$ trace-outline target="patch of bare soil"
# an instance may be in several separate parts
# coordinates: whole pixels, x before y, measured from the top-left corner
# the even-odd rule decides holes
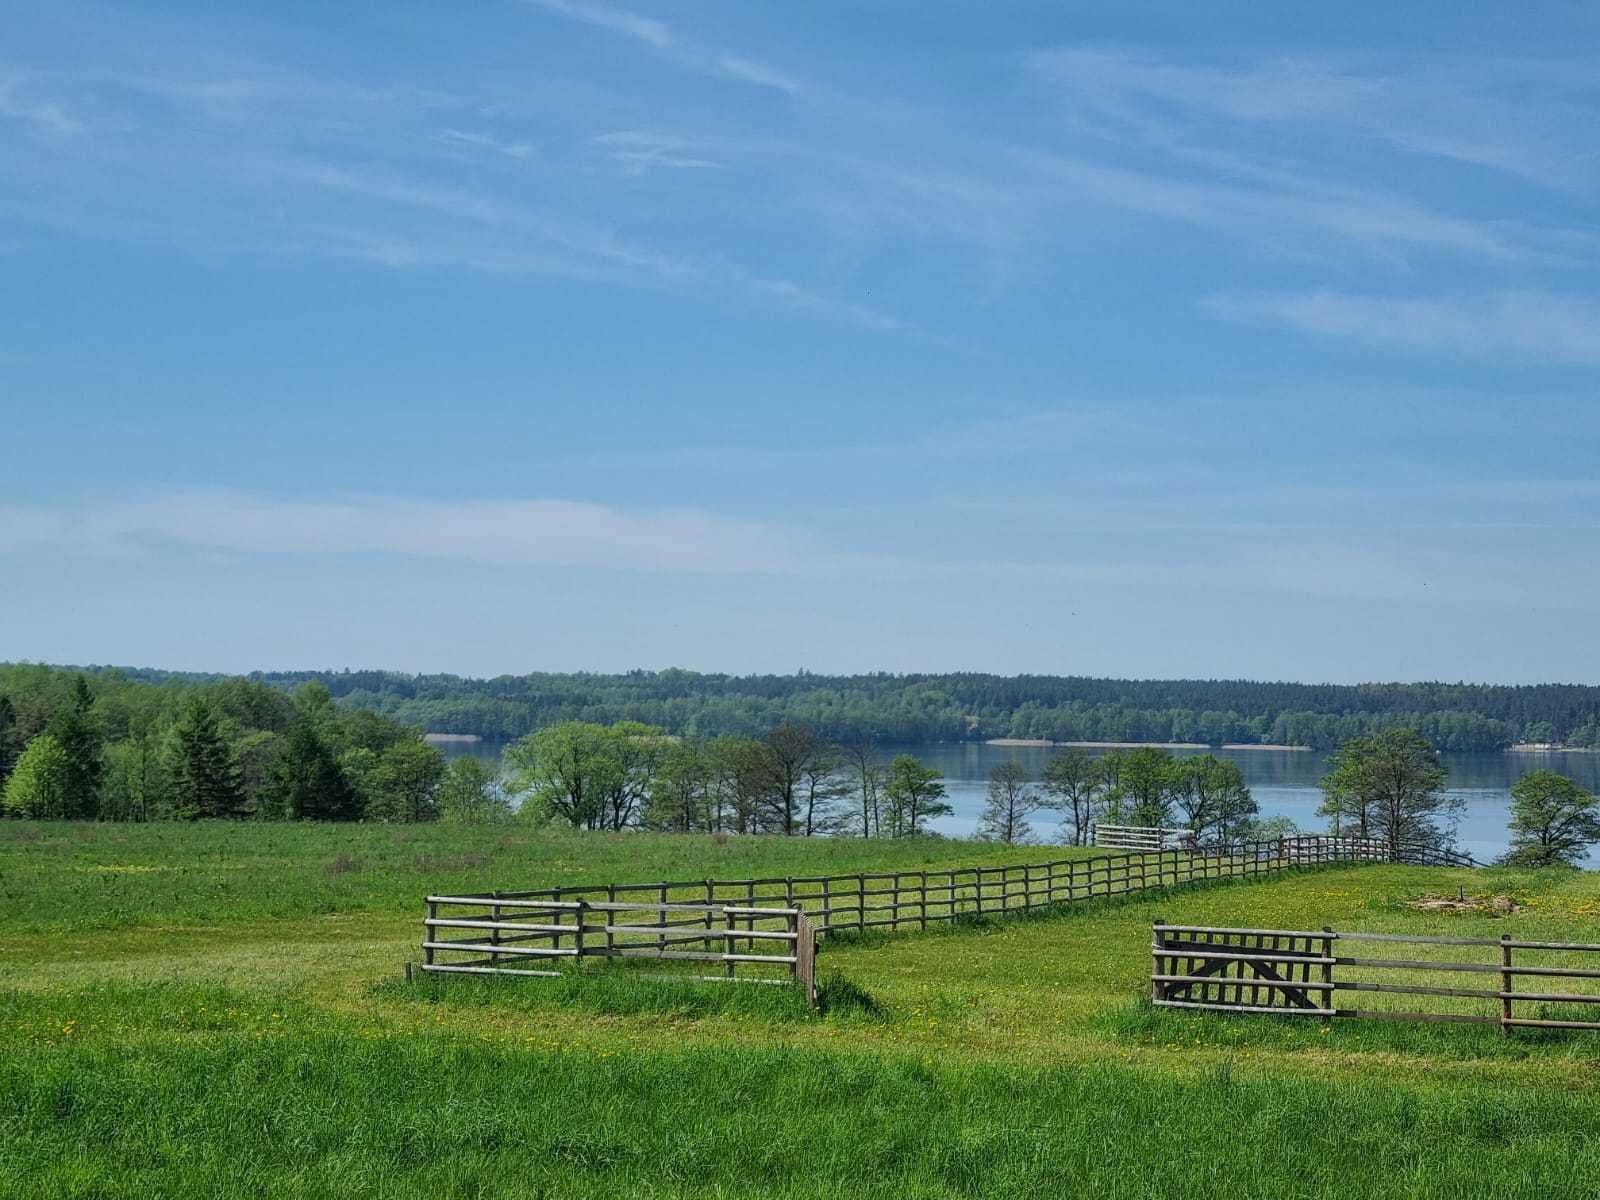
[[[1491,915],[1508,915],[1524,911],[1526,907],[1507,895],[1479,896],[1460,893],[1455,897],[1432,894],[1426,894],[1415,900],[1408,902],[1408,907],[1427,912],[1470,912]]]

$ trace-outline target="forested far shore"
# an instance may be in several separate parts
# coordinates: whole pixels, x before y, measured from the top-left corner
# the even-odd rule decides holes
[[[972,673],[832,676],[812,674],[736,676],[670,669],[619,674],[542,673],[486,679],[376,671],[257,672],[244,678],[287,695],[310,681],[324,686],[340,709],[367,711],[433,733],[468,734],[503,742],[564,721],[643,723],[677,736],[760,736],[783,723],[801,723],[839,744],[870,737],[884,743],[979,741],[1000,738],[1085,742],[1293,745],[1325,750],[1387,728],[1411,727],[1442,751],[1497,751],[1521,743],[1600,749],[1600,687],[1574,684],[1506,685],[1426,682],[1334,685],[1224,680],[1124,680],[1042,675],[1004,676]],[[92,665],[81,670],[107,682],[190,686],[224,683],[230,676]],[[24,694],[66,668],[0,664],[0,693]]]

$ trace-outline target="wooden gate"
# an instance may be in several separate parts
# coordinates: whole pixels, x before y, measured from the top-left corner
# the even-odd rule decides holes
[[[1158,921],[1153,925],[1151,995],[1153,1004],[1169,1007],[1332,1016],[1333,932],[1272,931],[1170,927]]]

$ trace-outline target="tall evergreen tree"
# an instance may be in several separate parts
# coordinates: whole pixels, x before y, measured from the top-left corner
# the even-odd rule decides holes
[[[360,797],[310,719],[298,719],[286,735],[277,773],[278,809],[290,818],[319,820],[356,820],[362,815]]]
[[[80,674],[75,678],[68,704],[57,713],[47,729],[67,758],[64,810],[60,815],[69,819],[90,819],[98,814],[99,790],[104,771],[102,733],[93,715],[94,698],[85,677]]]
[[[0,792],[3,792],[6,781],[10,775],[23,748],[23,741],[21,731],[18,725],[15,707],[9,696],[0,693]]]
[[[238,815],[244,802],[241,772],[228,743],[221,733],[213,707],[203,697],[195,696],[188,699],[174,731],[176,752],[172,766],[172,789],[176,815],[184,817],[228,817]]]

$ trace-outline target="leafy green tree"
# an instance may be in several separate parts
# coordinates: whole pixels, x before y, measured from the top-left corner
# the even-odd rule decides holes
[[[879,759],[876,741],[869,735],[856,739],[845,751],[849,771],[853,779],[853,789],[859,801],[860,836],[864,838],[878,835],[880,819],[880,800],[885,772]]]
[[[285,737],[276,773],[276,807],[291,819],[339,821],[356,820],[362,815],[360,796],[310,718],[303,716],[296,720]]]
[[[1522,776],[1512,786],[1511,846],[1505,860],[1511,864],[1525,866],[1577,865],[1583,861],[1590,846],[1600,841],[1600,802],[1572,780],[1549,769],[1541,769]]]
[[[797,722],[785,722],[772,729],[765,739],[771,782],[768,791],[769,827],[782,834],[793,835],[801,831],[800,815],[802,783],[812,758],[819,753],[822,745],[811,727]]]
[[[712,770],[704,744],[695,739],[685,739],[666,747],[655,775],[651,781],[647,811],[647,823],[654,828],[682,832],[709,828],[708,797],[712,782]]]
[[[510,805],[498,784],[496,772],[488,764],[473,756],[465,755],[453,759],[447,767],[438,792],[438,805],[441,820],[460,824],[484,824],[504,820],[511,815]]]
[[[1186,826],[1194,835],[1197,842],[1226,844],[1237,839],[1259,810],[1236,763],[1219,759],[1210,753],[1173,761],[1172,770],[1172,795]]]
[[[606,818],[606,798],[621,786],[624,767],[612,732],[602,725],[578,721],[567,721],[538,730],[507,748],[503,758],[510,769],[513,791],[526,794],[521,811],[537,819],[555,819],[578,828],[599,829]]]
[[[1139,747],[1128,751],[1113,751],[1102,758],[1102,768],[1106,773],[1108,784],[1104,798],[1106,813],[1113,823],[1127,822],[1138,826],[1165,827],[1171,824],[1175,777],[1174,761],[1169,751],[1154,747]]]
[[[371,779],[371,790],[365,814],[368,818],[392,822],[415,823],[434,820],[438,815],[438,789],[445,771],[442,757],[438,751],[419,739],[393,742],[381,755]]]
[[[94,818],[98,813],[99,790],[104,771],[102,734],[93,716],[94,697],[84,676],[80,674],[74,678],[69,702],[52,718],[48,730],[67,759],[66,795],[61,816],[70,819]]]
[[[233,745],[233,756],[239,766],[243,798],[241,813],[261,819],[281,819],[288,815],[281,807],[282,798],[276,786],[279,766],[285,752],[285,737],[281,733],[268,729],[257,729],[239,738]]]
[[[237,816],[245,802],[240,770],[228,742],[221,732],[215,710],[202,696],[188,697],[174,731],[175,752],[171,769],[171,789],[174,815],[187,819]]]
[[[100,791],[100,818],[107,820],[143,821],[165,818],[171,815],[173,807],[172,779],[169,767],[173,754],[164,751],[163,738],[150,734],[139,734],[105,746],[105,772]]]
[[[1345,742],[1330,759],[1332,769],[1321,782],[1325,800],[1317,812],[1332,819],[1332,831],[1381,840],[1396,862],[1403,847],[1443,845],[1450,839],[1437,822],[1439,817],[1459,811],[1461,802],[1444,793],[1447,774],[1434,749],[1417,733],[1411,729],[1393,728]]]
[[[1025,767],[1014,759],[996,765],[990,772],[986,804],[979,823],[980,837],[1010,845],[1025,842],[1031,833],[1028,816],[1041,806],[1038,791],[1030,781]]]
[[[1107,776],[1099,763],[1081,748],[1068,748],[1052,757],[1045,767],[1043,786],[1049,805],[1064,812],[1064,827],[1068,844],[1087,845],[1107,782]]]
[[[30,740],[20,756],[7,782],[3,795],[3,807],[6,815],[36,819],[57,819],[67,816],[72,799],[72,763],[59,741],[51,733],[43,733]]]
[[[804,817],[803,833],[808,837],[821,832],[840,833],[849,823],[849,817],[841,808],[842,801],[854,791],[853,784],[844,773],[844,759],[841,751],[830,743],[821,742],[803,765],[802,778]]]
[[[742,833],[760,831],[763,803],[769,792],[771,774],[767,748],[764,743],[743,735],[725,735],[714,739],[708,744],[707,755],[710,777],[709,805],[713,832],[731,831]]]
[[[899,754],[890,762],[884,791],[890,815],[891,836],[916,836],[928,820],[951,813],[953,809],[945,799],[947,792],[940,772],[935,768],[926,766],[910,754]]]

